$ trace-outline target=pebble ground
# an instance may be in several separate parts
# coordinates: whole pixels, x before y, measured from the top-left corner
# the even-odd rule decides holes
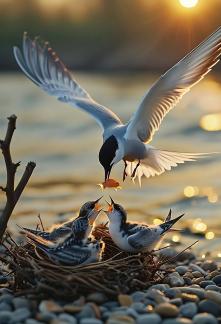
[[[0,324],[39,324],[43,323],[58,324],[134,324],[212,324],[221,323],[221,270],[216,262],[207,260],[201,261],[194,259],[194,255],[189,254],[189,259],[181,262],[175,262],[173,271],[168,276],[164,278],[163,282],[152,286],[147,290],[135,292],[129,295],[119,294],[116,300],[109,300],[106,295],[100,292],[96,292],[67,303],[50,299],[38,302],[27,297],[15,297],[10,289],[4,288],[0,288]]]

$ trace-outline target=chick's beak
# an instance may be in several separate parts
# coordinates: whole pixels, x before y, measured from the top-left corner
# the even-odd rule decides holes
[[[102,196],[95,201],[94,202],[94,210],[98,212],[102,211],[101,210],[101,204],[100,206],[99,202],[102,198],[104,196]]]

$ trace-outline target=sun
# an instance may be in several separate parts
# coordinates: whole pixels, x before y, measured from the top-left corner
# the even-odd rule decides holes
[[[187,8],[191,8],[195,7],[198,3],[198,0],[179,0],[180,4],[184,7]]]

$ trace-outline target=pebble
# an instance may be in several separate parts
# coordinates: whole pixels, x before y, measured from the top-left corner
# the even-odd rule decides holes
[[[170,288],[165,291],[165,296],[171,298],[173,298],[180,297],[181,293],[181,290],[178,288],[173,287],[175,288]]]
[[[101,320],[93,318],[85,318],[80,320],[80,324],[102,324],[103,322]],[[77,323],[77,322],[78,321],[74,322]]]
[[[97,293],[92,293],[87,296],[86,300],[90,302],[93,302],[99,305],[102,304],[108,300],[107,296],[104,294],[100,292],[95,292]]]
[[[170,302],[171,303],[174,305],[179,306],[177,307],[181,306],[183,302],[181,298],[173,298],[175,299],[171,299]]]
[[[181,275],[183,275],[188,271],[188,267],[186,266],[178,266],[175,268],[176,272],[177,272]]]
[[[137,318],[136,323],[137,324],[160,324],[161,322],[161,317],[157,314],[147,314],[145,315],[141,315]]]
[[[59,315],[58,318],[59,320],[63,321],[68,324],[77,324],[77,322],[76,318],[75,318],[72,316],[66,313],[63,313]]]
[[[10,304],[3,302],[1,303],[0,304],[0,312],[3,311],[12,311],[12,306]]]
[[[221,315],[221,307],[217,304],[211,300],[205,299],[207,300],[203,300],[198,304],[199,310],[200,312],[204,312],[209,313],[215,316],[216,317],[220,315]]]
[[[200,298],[198,299],[204,299],[205,297],[205,293],[204,289],[196,287],[179,287],[180,291],[182,292],[191,294],[196,295]]]
[[[133,298],[129,295],[124,294],[120,294],[119,296],[118,294],[118,300],[120,305],[123,306],[127,306],[129,307],[133,302]]]
[[[204,269],[205,271],[209,271],[211,272],[217,269],[217,263],[213,261],[209,260],[206,260],[206,262],[205,260],[201,266],[203,270]]]
[[[154,289],[150,289],[147,293],[147,297],[154,300],[158,304],[165,302],[168,302],[168,298],[165,297],[163,293],[164,292],[159,291],[161,290]]]
[[[188,293],[181,293],[181,298],[182,298],[184,302],[195,302],[195,303],[199,302],[199,297],[197,295]]]
[[[215,302],[220,305],[221,305],[221,294],[219,292],[213,291],[207,291],[206,293],[206,297],[211,300]]]
[[[199,266],[193,263],[192,262],[189,266],[193,271],[197,271],[204,275],[207,275],[207,272]]]
[[[156,289],[164,292],[171,287],[167,284],[155,284],[157,285],[152,285],[150,289]]]
[[[197,313],[197,309],[198,311],[196,304],[192,302],[189,302],[185,304],[180,307],[180,311],[179,309],[181,315],[187,318],[193,318]]]
[[[10,323],[11,324],[16,324],[20,322],[24,321],[28,318],[31,317],[31,313],[29,309],[25,308],[19,308],[13,312],[12,313],[12,317]]]
[[[146,313],[146,309],[145,304],[144,304],[140,302],[136,302],[136,303],[131,304],[131,308],[137,312],[138,313]]]
[[[208,291],[206,290],[216,291],[221,293],[221,287],[216,286],[218,285],[212,284],[214,285],[210,285],[206,286],[205,290]]]
[[[95,318],[95,312],[91,305],[87,304],[85,304],[82,309],[80,313],[77,314],[77,318],[79,319],[88,318],[92,317],[90,318]]]
[[[44,323],[39,321],[32,318],[28,318],[30,319],[26,319],[25,324],[44,324]]]
[[[168,282],[171,286],[172,287],[176,287],[183,286],[184,284],[184,279],[180,276],[178,272],[174,272],[170,274],[169,274],[168,278]]]
[[[213,280],[217,286],[221,286],[221,274],[217,275],[214,277],[213,276]]]
[[[38,313],[36,316],[38,320],[45,322],[49,322],[56,318],[56,315],[54,313],[48,312],[44,312],[42,313]]]
[[[7,324],[12,320],[13,314],[12,312],[6,311],[1,311],[0,314],[0,323],[3,324]]]
[[[215,283],[211,280],[203,280],[202,282],[201,280],[200,287],[205,288],[209,285],[213,285]]]
[[[12,302],[13,305],[15,309],[22,308],[26,308],[28,309],[30,305],[30,303],[28,299],[21,297],[15,297]]]
[[[164,324],[192,324],[192,321],[191,320],[186,318],[183,318],[179,317],[181,318],[177,318],[175,319],[171,318],[167,319],[162,322]]]
[[[202,314],[198,314],[194,316],[193,321],[194,324],[218,324],[218,322],[216,318],[212,315],[207,313],[200,313]]]
[[[131,296],[134,302],[142,302],[144,301],[146,297],[146,293],[139,291],[137,291],[133,293],[132,292]]]
[[[135,324],[135,320],[131,317],[126,315],[118,315],[120,316],[115,315],[111,315],[109,319],[107,320],[106,324]]]
[[[155,308],[155,312],[162,316],[163,317],[176,317],[178,315],[179,311],[177,307],[176,306],[169,303],[162,303],[160,304]]]
[[[39,308],[40,312],[45,313],[43,312],[48,312],[61,313],[63,310],[63,308],[58,304],[52,300],[46,300],[42,301],[39,305]]]
[[[192,274],[194,278],[198,278],[202,276],[202,273],[199,271],[193,271]]]

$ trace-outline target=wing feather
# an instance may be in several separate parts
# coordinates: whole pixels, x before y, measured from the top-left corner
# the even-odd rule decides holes
[[[73,78],[68,70],[46,41],[42,47],[37,37],[33,41],[24,32],[22,53],[18,47],[14,47],[14,56],[19,66],[29,79],[30,79],[38,86],[50,95],[57,97],[57,99],[63,102],[68,103],[73,106],[78,107],[90,114],[94,117],[102,128],[105,129],[113,125],[122,124],[117,115],[107,108],[94,101],[91,97]]]
[[[139,138],[142,141],[147,143],[151,141],[154,134],[159,128],[162,121],[165,116],[179,101],[183,96],[186,93],[190,90],[192,86],[199,82],[212,68],[219,61],[219,57],[221,53],[221,27],[204,41],[163,75],[159,79],[146,94],[133,118],[129,121],[125,137],[129,139]]]

